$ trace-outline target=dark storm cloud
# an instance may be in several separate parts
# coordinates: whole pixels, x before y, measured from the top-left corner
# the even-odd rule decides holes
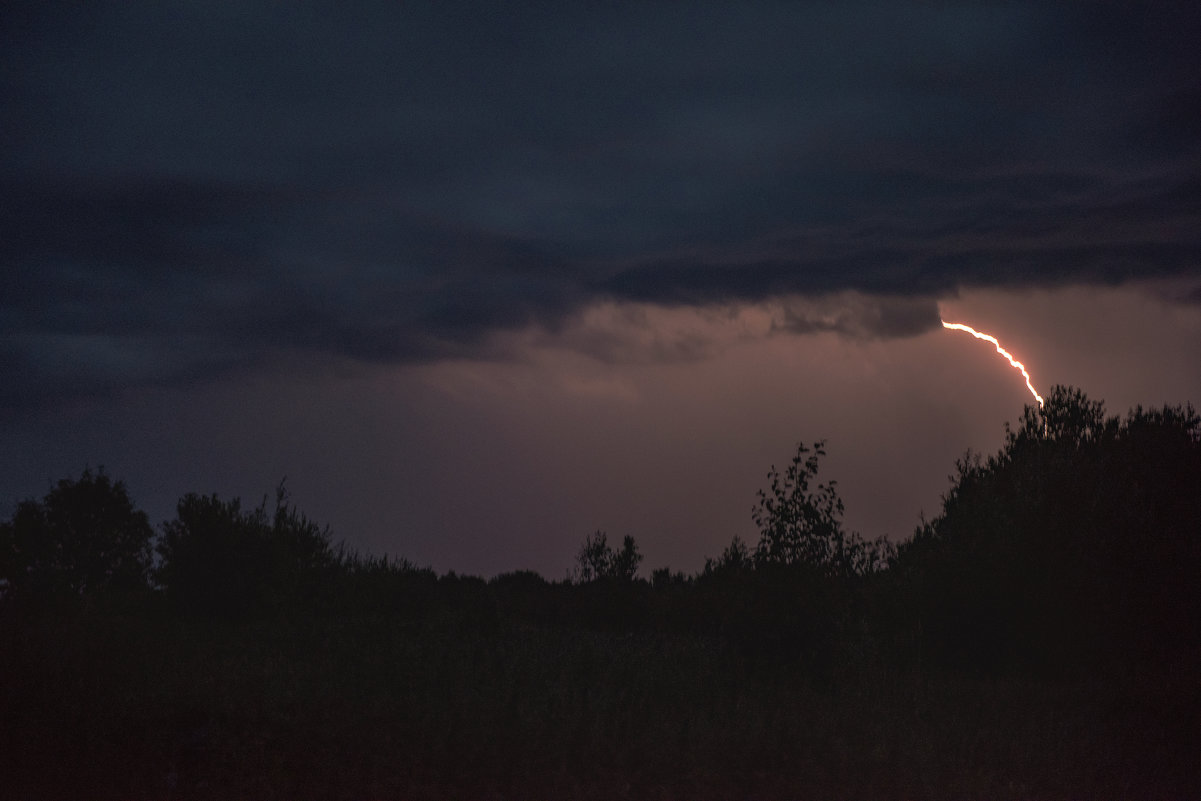
[[[0,158],[0,329],[8,406],[247,369],[288,350],[395,363],[490,354],[489,334],[536,324],[552,331],[578,310],[597,300],[709,305],[846,294],[878,300],[840,313],[794,314],[780,329],[904,337],[937,325],[936,300],[965,287],[1107,283],[1201,272],[1200,15],[1193,4],[1122,5],[773,3],[485,8],[475,4],[190,3],[95,3],[66,14],[43,3],[10,4],[0,37],[0,86],[6,143]]]
[[[89,394],[133,383],[175,383],[246,365],[288,349],[312,350],[374,361],[423,360],[470,353],[488,332],[552,320],[571,304],[570,268],[532,247],[508,238],[421,219],[378,199],[270,188],[137,180],[34,185],[10,181],[0,187],[9,205],[0,226],[0,258],[15,268],[5,275],[0,300],[0,330],[5,336],[4,362],[10,378],[2,400],[9,405],[36,403],[56,394]]]
[[[918,335],[942,324],[937,302],[925,297],[899,297],[872,295],[841,299],[835,304],[821,303],[809,308],[799,308],[794,304],[785,307],[782,321],[774,327],[779,331],[796,334],[832,332],[859,338],[894,338]]]
[[[916,190],[918,183],[930,187],[930,179],[906,177],[894,180],[915,183],[914,202],[906,207],[822,228],[819,236],[796,235],[751,243],[748,256],[727,252],[653,261],[628,268],[609,278],[603,286],[618,297],[669,304],[718,303],[732,298],[758,300],[785,294],[820,294],[850,290],[887,295],[945,295],[963,287],[1012,286],[1059,286],[1074,282],[1114,284],[1137,279],[1197,273],[1201,267],[1201,229],[1196,225],[1201,204],[1201,181],[1190,175],[1122,184],[1068,175],[1035,175],[948,182],[936,192]]]

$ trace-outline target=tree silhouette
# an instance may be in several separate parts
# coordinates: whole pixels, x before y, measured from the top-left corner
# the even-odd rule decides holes
[[[599,530],[588,536],[577,555],[574,576],[578,581],[587,582],[603,579],[625,582],[633,581],[643,557],[638,551],[634,538],[628,535],[623,538],[622,546],[619,552],[608,545],[606,533]]]
[[[752,510],[752,517],[760,532],[760,539],[755,552],[755,562],[759,564],[806,565],[832,575],[857,575],[873,571],[883,565],[888,546],[884,540],[864,541],[857,533],[844,531],[842,520],[844,505],[837,492],[836,481],[816,482],[821,458],[826,455],[825,441],[817,441],[811,448],[802,443],[782,475],[773,465],[768,473],[769,487],[758,491],[758,502]],[[740,555],[728,549],[722,561],[737,561]],[[735,549],[740,545],[736,542],[730,546]]]
[[[720,573],[736,573],[751,569],[754,564],[754,556],[749,548],[739,535],[735,535],[718,558],[706,557],[702,575],[709,576]]]
[[[1201,421],[1191,407],[1131,411],[1125,420],[1106,416],[1102,402],[1090,401],[1079,389],[1057,386],[1048,395],[1043,408],[1027,407],[1016,430],[1007,429],[1005,447],[987,459],[971,454],[959,461],[940,516],[924,525],[898,556],[895,566],[914,591],[928,644],[947,658],[977,666],[1032,665],[1052,669],[1139,658],[1197,643],[1201,598],[1196,577],[1201,574]]]
[[[86,468],[78,480],[61,479],[41,501],[29,500],[19,503],[11,520],[0,525],[0,576],[7,586],[1,591],[5,598],[58,602],[126,598],[147,591],[153,532],[145,513],[136,509],[122,481],[112,481],[102,468],[95,473]]]
[[[168,596],[185,609],[222,616],[236,616],[257,609],[295,605],[313,591],[339,562],[328,533],[287,504],[287,494],[282,483],[277,490],[274,514],[268,514],[266,500],[253,510],[244,511],[238,498],[223,502],[216,496],[185,495],[178,504],[176,518],[164,524],[157,547],[161,560],[156,578]]]

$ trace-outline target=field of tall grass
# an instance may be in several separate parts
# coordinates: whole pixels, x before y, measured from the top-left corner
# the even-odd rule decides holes
[[[1196,658],[1072,680],[908,670],[873,661],[811,667],[797,660],[766,666],[713,635],[571,626],[502,618],[485,622],[439,610],[418,619],[384,609],[376,614],[226,622],[84,614],[71,620],[3,620],[0,756],[6,796],[13,798],[616,798],[681,799],[908,798],[1054,799],[1198,797],[1201,739],[1201,686]]]

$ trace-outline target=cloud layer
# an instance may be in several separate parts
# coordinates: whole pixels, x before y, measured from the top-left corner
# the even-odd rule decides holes
[[[0,157],[0,363],[7,377],[0,404],[10,410],[149,384],[177,384],[256,368],[285,354],[405,365],[459,357],[510,358],[495,335],[534,329],[604,359],[685,358],[705,348],[604,346],[580,336],[574,322],[593,309],[617,305],[725,309],[771,306],[774,333],[838,332],[857,337],[907,337],[938,326],[936,301],[968,288],[1114,284],[1153,277],[1201,277],[1201,12],[1193,5],[1058,7],[1042,3],[935,7],[848,3],[704,5],[688,10],[617,4],[588,9],[560,6],[490,13],[473,4],[364,4],[332,14],[315,4],[284,5],[98,2],[72,17],[36,3],[14,5],[0,42],[0,71],[7,143]]]

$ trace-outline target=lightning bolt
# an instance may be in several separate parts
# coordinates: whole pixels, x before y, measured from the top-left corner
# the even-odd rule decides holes
[[[986,341],[995,346],[997,352],[1002,356],[1015,368],[1020,371],[1025,380],[1028,390],[1039,403],[1040,409],[1044,404],[1044,399],[1035,389],[1032,384],[1030,376],[1024,365],[1013,357],[1006,349],[1002,347],[995,337],[978,331],[967,325],[959,323],[948,323],[943,320],[942,324],[944,328],[963,331],[969,333],[976,338]]]

